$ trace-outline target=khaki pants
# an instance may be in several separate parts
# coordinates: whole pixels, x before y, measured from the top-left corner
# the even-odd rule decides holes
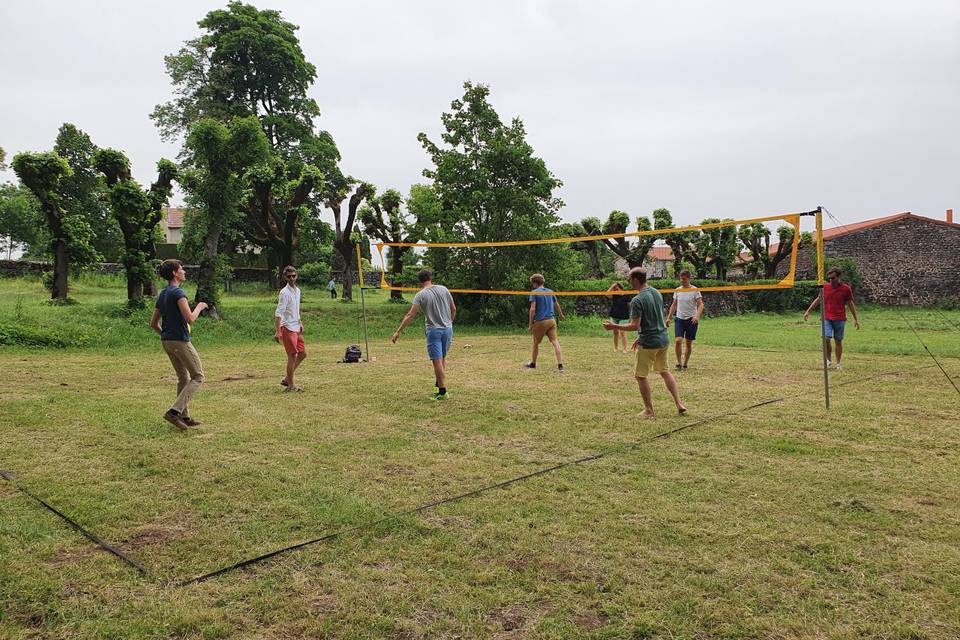
[[[177,397],[171,409],[175,410],[184,418],[189,417],[189,403],[194,393],[200,386],[204,379],[201,361],[197,352],[190,341],[162,340],[163,349],[167,354],[174,368],[178,378]]]

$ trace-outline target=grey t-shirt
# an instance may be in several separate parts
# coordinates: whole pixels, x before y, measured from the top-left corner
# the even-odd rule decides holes
[[[441,285],[432,285],[420,290],[415,296],[412,302],[423,310],[425,318],[425,329],[452,327],[451,307],[453,302],[452,296],[447,288]]]

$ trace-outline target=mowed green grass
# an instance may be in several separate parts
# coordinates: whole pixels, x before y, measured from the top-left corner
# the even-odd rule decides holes
[[[149,571],[145,578],[89,542],[7,482],[0,481],[0,638],[956,638],[960,632],[960,398],[894,310],[863,309],[864,330],[848,334],[844,371],[831,375],[833,409],[824,412],[816,324],[792,315],[763,314],[705,320],[691,368],[678,377],[691,415],[677,417],[660,380],[653,380],[657,420],[642,421],[630,355],[616,354],[594,318],[560,324],[567,374],[556,373],[548,347],[536,371],[523,370],[530,340],[522,330],[458,328],[450,358],[450,402],[430,403],[431,376],[418,325],[409,328],[397,346],[387,341],[405,307],[385,303],[381,292],[368,292],[371,363],[335,364],[356,336],[356,305],[333,303],[310,291],[304,311],[310,355],[300,372],[305,394],[279,392],[284,353],[271,341],[273,294],[247,290],[225,299],[226,323],[198,322],[193,334],[208,376],[192,407],[205,426],[184,435],[159,419],[173,397],[173,371],[141,318],[112,317],[123,298],[116,281],[90,279],[74,292],[81,305],[49,308],[29,280],[0,281],[0,320],[47,328],[65,326],[88,337],[86,346],[60,350],[0,347],[0,467],[15,474],[17,482],[141,562]],[[960,315],[904,310],[951,376],[960,377]],[[374,526],[362,527],[383,517],[597,452],[604,457]],[[359,525],[360,529],[188,587],[176,583],[262,553]],[[663,439],[655,435],[708,419]],[[780,401],[740,412],[743,407],[775,398]]]

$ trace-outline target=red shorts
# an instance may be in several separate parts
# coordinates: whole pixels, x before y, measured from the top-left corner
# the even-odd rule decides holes
[[[290,355],[294,355],[298,353],[305,353],[305,344],[302,337],[302,329],[298,332],[291,331],[285,327],[281,327],[281,341],[287,354]]]

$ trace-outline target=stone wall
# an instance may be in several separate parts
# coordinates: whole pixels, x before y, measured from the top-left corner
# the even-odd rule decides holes
[[[704,314],[708,316],[715,316],[739,313],[747,308],[742,292],[704,292]],[[576,315],[585,316],[598,315],[602,317],[607,317],[610,305],[610,296],[575,296],[574,301],[574,308]],[[663,294],[665,309],[669,308],[672,301],[672,294]]]
[[[855,262],[861,274],[862,286],[856,293],[858,300],[883,304],[931,305],[947,297],[960,297],[960,225],[952,225],[915,216],[910,216],[827,240],[823,243],[825,256],[850,258]],[[816,254],[814,246],[800,251],[797,263],[797,279],[816,279]],[[778,272],[779,278],[788,266],[785,261]]]

